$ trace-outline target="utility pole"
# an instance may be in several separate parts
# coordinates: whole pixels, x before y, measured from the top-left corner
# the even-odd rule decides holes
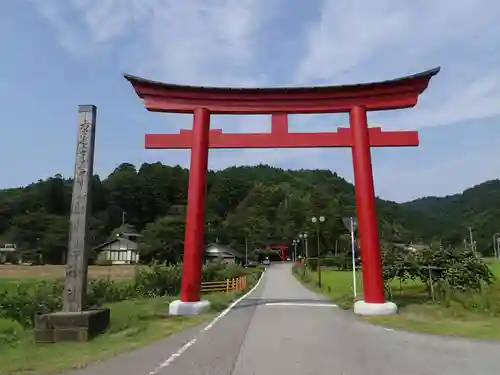
[[[122,213],[122,227],[124,227],[125,223],[125,219],[126,213],[124,210]]]
[[[351,241],[352,266],[353,290],[354,299],[357,297],[356,272],[355,251],[355,232],[357,228],[357,219],[354,217],[347,217],[342,219],[342,221],[350,233]]]
[[[245,237],[245,264],[248,264],[248,242],[246,234]]]
[[[353,277],[353,290],[354,298],[358,297],[357,296],[356,274],[355,253],[355,225],[354,218],[352,217],[350,218],[351,246],[352,257]]]
[[[470,240],[471,250],[474,256],[476,256],[476,252],[475,245],[473,238],[473,234],[472,227],[468,227],[470,236]]]
[[[313,217],[312,218],[312,223],[316,224],[317,250],[317,265],[318,281],[318,285],[321,289],[322,280],[321,279],[321,270],[320,249],[320,223],[322,223],[326,220],[324,216],[320,216],[319,218]]]
[[[500,237],[497,237],[496,242],[497,248],[496,246],[497,251],[496,256],[497,259],[500,259]]]
[[[496,242],[496,259],[500,259],[500,234],[497,233]]]

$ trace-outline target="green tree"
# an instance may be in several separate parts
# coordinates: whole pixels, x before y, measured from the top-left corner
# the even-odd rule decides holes
[[[184,236],[185,220],[180,217],[172,217],[168,216],[159,219],[152,223],[148,224],[142,233],[143,236],[140,245],[140,254],[142,261],[150,262],[154,260],[171,264],[177,263],[182,260],[182,255],[184,243]]]

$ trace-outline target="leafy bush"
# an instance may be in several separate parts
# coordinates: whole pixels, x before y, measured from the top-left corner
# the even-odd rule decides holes
[[[87,289],[86,303],[87,307],[98,307],[107,302],[116,302],[134,298],[140,296],[140,293],[134,284],[127,282],[118,282],[105,278],[99,278],[97,279],[90,280]]]
[[[61,283],[47,282],[34,283],[20,283],[14,288],[0,292],[0,316],[14,320],[25,326],[32,326],[34,320],[35,314],[41,314],[59,310],[62,305],[62,296],[63,286]]]
[[[15,346],[20,340],[24,333],[24,329],[19,322],[12,319],[0,317],[0,350],[4,346]]]
[[[182,272],[182,265],[156,265],[145,268],[139,268],[132,282],[125,281],[115,281],[104,278],[90,280],[87,289],[87,294],[85,302],[87,307],[98,307],[110,302],[115,302],[142,297],[149,298],[178,295],[180,291]],[[0,292],[0,317],[11,319],[26,327],[33,326],[35,315],[60,310],[62,306],[62,294],[64,286],[63,280],[49,281],[33,283],[20,283],[14,287]],[[261,269],[249,271],[237,265],[220,262],[213,262],[202,266],[202,281],[216,281],[239,277],[248,274],[260,275]]]
[[[214,261],[204,264],[202,272],[202,280],[207,282],[212,281],[216,281],[228,279],[237,278],[243,276],[247,273],[246,269],[238,265],[234,264],[228,264],[222,261]]]
[[[396,248],[385,248],[382,253],[384,279],[387,286],[393,280],[397,279],[401,282],[405,282],[410,279],[421,281],[426,286],[430,296],[434,299],[443,300],[448,300],[458,293],[474,293],[482,290],[483,285],[490,285],[494,280],[494,276],[486,263],[481,259],[476,257],[469,251],[463,249],[441,248],[435,249],[430,248],[415,252],[411,252]]]
[[[168,295],[177,295],[180,291],[182,272],[181,265],[162,265],[158,264],[147,268],[143,268],[139,269],[135,276],[134,282],[136,289],[141,296],[148,297],[154,297]]]
[[[292,273],[296,275],[299,279],[300,280],[305,283],[308,283],[312,281],[311,274],[307,267],[305,265],[298,263],[297,263],[293,265],[292,269]]]

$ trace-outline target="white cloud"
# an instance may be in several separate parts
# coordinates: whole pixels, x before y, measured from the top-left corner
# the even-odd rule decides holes
[[[391,7],[392,1],[383,0],[374,2],[344,1],[324,1],[319,22],[314,25],[309,32],[304,57],[299,63],[296,75],[296,81],[306,84],[313,81],[338,80],[340,76],[367,60],[375,51],[384,45],[391,43],[399,39],[399,31],[405,28],[406,15]]]
[[[383,118],[389,127],[409,128],[445,125],[454,122],[500,115],[500,71],[493,66],[491,61],[500,62],[500,52],[491,50],[493,45],[500,43],[500,2],[493,0],[463,0],[449,1],[414,1],[388,0],[377,1],[347,0],[324,0],[320,20],[310,30],[304,56],[298,64],[296,80],[300,82],[341,83],[350,83],[361,80],[368,81],[391,78],[392,74],[403,75],[442,65],[443,71],[434,78],[428,91],[417,108],[410,111],[378,116],[375,118]]]
[[[346,83],[384,79],[415,72],[438,65],[443,65],[443,71],[434,80],[421,105],[408,116],[398,114],[388,118],[388,126],[394,127],[393,117],[400,127],[418,127],[442,125],[459,120],[500,115],[500,106],[496,105],[500,97],[500,74],[498,70],[489,73],[487,68],[500,60],[500,53],[492,50],[493,41],[500,42],[500,3],[495,0],[467,0],[445,1],[422,0],[418,2],[397,0],[322,0],[318,19],[303,20],[310,25],[306,37],[295,35],[297,40],[305,40],[304,46],[297,42],[297,48],[303,50],[298,61],[290,61],[290,77],[295,84],[332,83]],[[123,66],[131,71],[158,79],[189,84],[252,86],[273,84],[266,74],[266,65],[272,65],[273,53],[266,60],[264,55],[278,51],[262,51],[260,42],[273,38],[276,22],[268,22],[280,4],[279,12],[294,11],[284,0],[187,0],[30,0],[56,28],[60,42],[71,53],[79,56],[97,54],[113,48],[118,41],[127,58]],[[304,4],[299,0],[294,3],[299,13]],[[479,56],[470,55],[480,45]],[[465,104],[474,102],[473,112]]]
[[[371,114],[369,119],[387,128],[419,128],[448,125],[454,122],[500,116],[500,49],[493,47],[500,44],[500,3],[496,0],[377,0],[185,0],[30,0],[53,26],[63,47],[80,60],[119,54],[121,66],[116,68],[156,79],[185,84],[248,86],[264,86],[286,81],[295,84],[340,84],[389,79],[441,65],[443,69],[433,81],[417,107],[410,110]],[[210,165],[218,167],[234,164],[262,162],[310,167],[326,159],[323,150],[305,150],[299,154],[294,150],[259,151],[217,152]],[[226,131],[242,131],[243,127],[257,131],[269,128],[270,118],[214,118],[213,127],[222,127]],[[294,130],[329,128],[344,121],[304,116],[296,119]],[[382,167],[377,184],[381,191],[391,191],[390,175],[406,172],[388,162]],[[425,166],[418,172],[423,180],[429,181],[443,174]],[[445,155],[446,168],[460,176],[459,170],[451,166],[461,163],[452,155]],[[467,162],[480,164],[492,155],[478,151]],[[432,191],[431,185],[416,187],[410,183],[405,191],[409,196],[415,191]],[[283,58],[280,54],[292,49],[297,52],[294,59]],[[476,172],[477,179],[492,174],[490,169],[486,172]],[[305,11],[317,4],[321,4],[316,13]],[[286,43],[275,39],[287,35]],[[286,23],[290,19],[299,21],[291,25]],[[436,192],[444,190],[436,185]],[[282,26],[286,31],[277,33]]]
[[[129,60],[124,63],[127,68],[155,78],[173,82],[210,85],[237,84],[255,84],[254,78],[248,72],[248,68],[252,63],[256,46],[254,40],[260,26],[260,14],[265,3],[253,0],[215,0],[208,2],[204,0],[179,1],[175,0],[31,0],[56,29],[61,44],[71,53],[79,57],[93,55],[104,50],[112,50],[116,43],[121,42],[120,48],[128,54]]]

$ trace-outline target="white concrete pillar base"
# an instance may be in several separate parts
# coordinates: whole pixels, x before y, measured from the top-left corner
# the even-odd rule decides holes
[[[357,301],[354,305],[354,313],[358,315],[365,316],[371,316],[388,315],[397,314],[398,308],[396,304],[392,302],[378,303],[368,303],[364,301]]]
[[[209,311],[210,307],[210,301],[204,300],[193,302],[185,302],[178,300],[174,300],[176,301],[171,302],[169,306],[169,315],[176,316],[189,316],[200,315],[204,313]]]

